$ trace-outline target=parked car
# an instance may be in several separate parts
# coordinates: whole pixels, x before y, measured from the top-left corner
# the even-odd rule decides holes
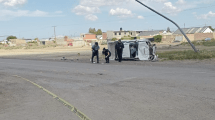
[[[210,38],[205,38],[205,41],[210,41],[212,39]]]

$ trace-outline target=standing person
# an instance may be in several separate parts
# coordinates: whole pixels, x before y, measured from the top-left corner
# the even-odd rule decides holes
[[[111,52],[107,49],[103,48],[103,52],[102,52],[105,56],[106,63],[109,63],[109,57],[111,56]]]
[[[95,41],[95,45],[92,46],[92,59],[91,60],[93,64],[93,59],[95,55],[97,58],[97,63],[99,63],[99,50],[100,48],[97,41],[96,43]]]
[[[121,41],[121,40],[120,38],[115,46],[116,51],[117,51],[119,62],[121,62],[122,58],[122,54],[124,46],[124,45]]]

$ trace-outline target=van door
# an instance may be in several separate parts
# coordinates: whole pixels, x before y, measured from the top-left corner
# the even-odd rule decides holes
[[[128,42],[122,43],[124,44],[123,55],[122,53],[122,58],[130,58],[130,51],[129,44],[131,43]]]
[[[139,60],[149,60],[150,55],[149,52],[149,47],[147,43],[145,42],[139,42],[138,49],[138,56]]]

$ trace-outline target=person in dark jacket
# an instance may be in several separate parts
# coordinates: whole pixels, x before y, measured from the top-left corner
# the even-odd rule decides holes
[[[120,63],[122,60],[122,54],[124,46],[125,45],[121,42],[120,38],[115,46],[115,50],[116,49],[119,61]]]
[[[109,57],[111,56],[111,52],[107,49],[103,48],[103,52],[102,50],[103,55],[105,55],[106,64],[107,63],[109,63]]]
[[[92,46],[92,57],[91,61],[93,64],[93,60],[94,56],[97,56],[97,63],[99,63],[99,52],[98,52],[100,48],[97,41],[96,43],[95,41],[95,45]]]

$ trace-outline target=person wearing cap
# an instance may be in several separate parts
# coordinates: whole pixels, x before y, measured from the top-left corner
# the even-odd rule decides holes
[[[124,45],[121,41],[121,40],[120,38],[115,46],[115,48],[117,52],[119,62],[123,61],[122,60],[122,54],[124,46]]]
[[[111,52],[107,49],[103,48],[102,54],[106,56],[105,57],[106,63],[109,63],[109,57],[111,56]]]
[[[99,63],[99,52],[100,46],[99,48],[98,42],[95,42],[95,45],[92,46],[92,57],[91,61],[93,64],[93,59],[95,55],[97,58],[97,63]]]

